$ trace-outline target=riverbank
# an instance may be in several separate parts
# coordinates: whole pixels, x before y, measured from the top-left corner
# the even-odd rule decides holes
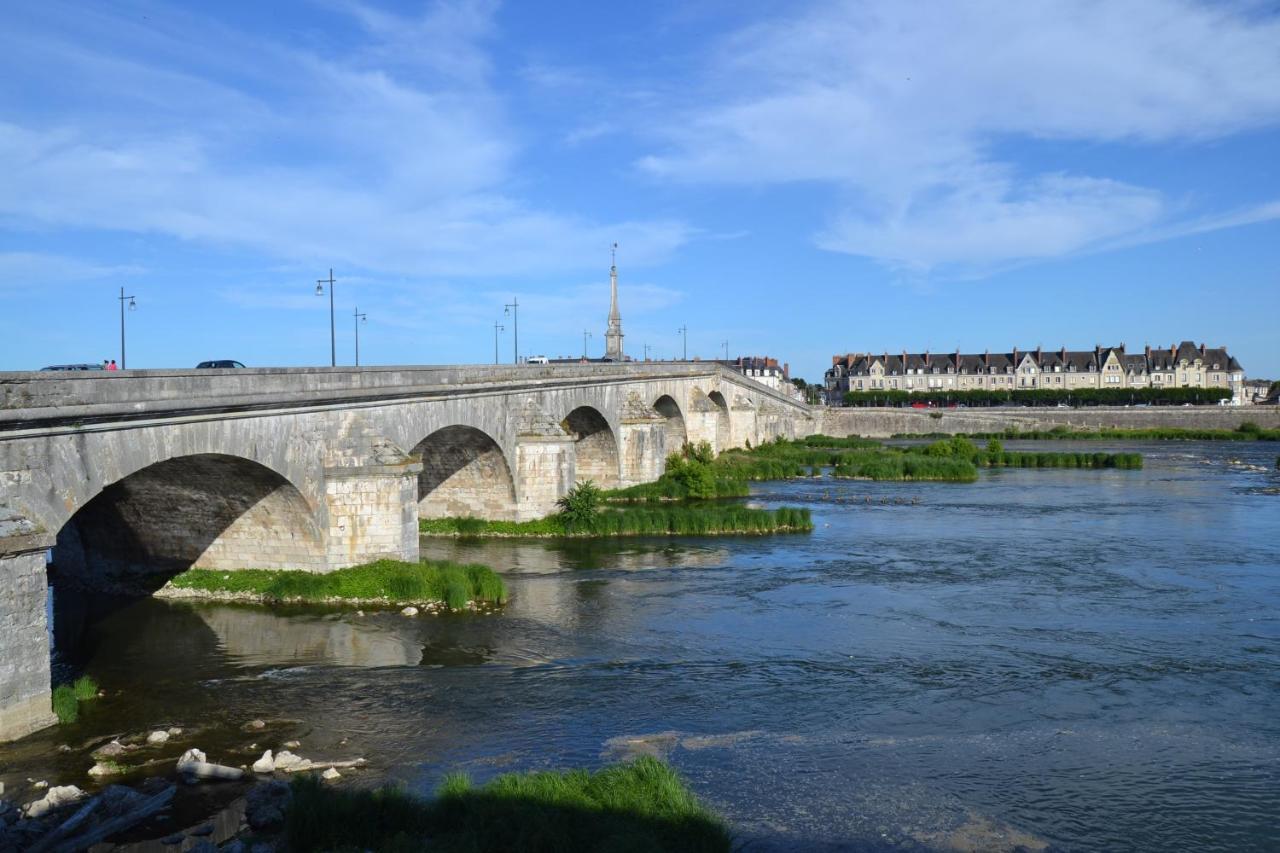
[[[276,756],[269,749],[251,768],[209,763],[202,751],[191,747],[178,758],[174,770],[130,784],[110,784],[93,794],[73,785],[55,786],[20,810],[0,799],[0,850],[79,850],[106,842],[198,846],[200,841],[223,850],[346,850],[397,851],[425,849],[477,853],[557,853],[568,850],[642,850],[663,853],[728,853],[733,840],[724,822],[700,802],[680,776],[668,764],[649,756],[595,770],[562,770],[504,774],[479,787],[461,772],[445,776],[432,798],[418,797],[399,787],[347,787],[341,770],[364,766],[365,761],[313,762],[282,749]],[[146,749],[112,741],[103,749]],[[104,759],[96,768],[115,763]]]
[[[1152,441],[1280,441],[1280,429],[1265,429],[1251,422],[1247,422],[1233,429],[1195,429],[1171,427],[1161,428],[1119,428],[1075,429],[1065,426],[1059,426],[1049,430],[1024,430],[1010,428],[997,433],[975,433],[965,434],[967,438],[984,440],[992,438],[1012,440],[1093,440]],[[928,436],[902,434],[894,438],[917,438],[926,437],[949,438],[948,434],[938,433]]]
[[[633,762],[608,766],[595,772],[572,770],[504,774],[477,788],[464,774],[447,775],[432,800],[415,797],[395,787],[371,791],[329,787],[314,779],[298,779],[292,786],[292,801],[286,811],[284,839],[291,850],[402,850],[427,848],[442,851],[523,851],[537,853],[583,850],[641,850],[659,853],[717,853],[731,850],[732,838],[722,821],[701,803],[671,766],[644,755]]]
[[[485,605],[501,605],[508,599],[503,580],[487,566],[434,561],[410,563],[393,560],[381,560],[322,574],[300,571],[252,569],[231,570],[191,569],[176,576],[154,593],[158,598],[197,599],[250,603],[360,604],[374,606],[426,606],[432,609],[462,610]]]

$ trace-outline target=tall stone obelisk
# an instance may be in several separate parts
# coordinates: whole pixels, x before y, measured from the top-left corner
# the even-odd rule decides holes
[[[607,328],[605,335],[605,359],[621,362],[624,360],[623,347],[623,334],[618,303],[618,292],[616,258],[617,243],[613,243],[611,254],[611,269],[610,273],[611,293],[611,303]]]

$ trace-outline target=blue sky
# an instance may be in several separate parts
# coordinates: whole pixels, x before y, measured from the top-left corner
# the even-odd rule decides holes
[[[351,363],[353,307],[369,314],[361,333],[362,363],[490,362],[503,304],[519,297],[521,353],[556,355],[603,350],[610,243],[618,241],[622,310],[629,354],[675,357],[686,323],[690,355],[772,354],[815,381],[836,352],[1164,344],[1187,338],[1230,347],[1252,376],[1280,377],[1280,12],[1272,3],[1159,1],[917,4],[896,2],[477,2],[12,3],[0,40],[0,369],[118,357],[118,288],[138,298],[128,318],[130,367],[190,366],[205,358],[235,358],[255,366],[329,363],[328,299],[314,296],[315,280],[336,269],[339,363]],[[510,359],[512,323],[500,341]]]

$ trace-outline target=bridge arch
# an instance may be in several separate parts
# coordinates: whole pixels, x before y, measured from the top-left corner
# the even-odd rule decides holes
[[[717,453],[725,451],[732,446],[732,433],[729,406],[723,394],[717,390],[713,390],[707,395],[707,399],[714,405],[716,420],[716,435],[715,448]]]
[[[431,433],[413,448],[411,455],[421,460],[423,467],[418,479],[419,516],[423,518],[454,516],[503,520],[513,518],[516,511],[515,483],[506,457],[497,441],[486,432],[476,427],[458,424],[445,427]]]
[[[653,407],[665,420],[665,449],[664,456],[681,451],[688,440],[688,433],[684,417],[680,406],[672,396],[664,394],[654,402]]]
[[[224,569],[273,568],[323,571],[326,567],[324,538],[311,504],[291,481],[270,467],[242,457],[218,453],[199,453],[174,457],[147,465],[105,486],[71,515],[58,531],[52,551],[54,579],[93,589],[106,589],[132,593],[153,591],[174,575],[192,567]]]
[[[621,479],[621,463],[617,437],[605,416],[595,406],[583,405],[572,410],[560,424],[565,432],[575,439],[575,480],[579,482],[589,480],[603,488],[617,488]]]

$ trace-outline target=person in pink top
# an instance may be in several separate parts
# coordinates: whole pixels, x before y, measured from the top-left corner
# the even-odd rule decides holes
[[[109,371],[115,371],[119,369],[114,359],[112,359],[109,363],[105,369]]]

